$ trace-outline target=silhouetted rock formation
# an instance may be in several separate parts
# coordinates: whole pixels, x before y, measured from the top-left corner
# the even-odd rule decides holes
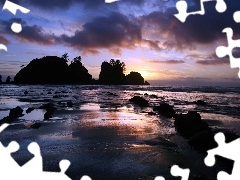
[[[78,57],[76,57],[72,62],[69,67],[69,69],[71,73],[73,76],[72,81],[73,79],[73,83],[77,84],[80,83],[84,84],[88,84],[90,83],[92,79],[92,75],[89,74],[87,69],[82,65],[80,56]]]
[[[82,64],[80,61],[73,61],[69,67],[66,60],[67,59],[56,57],[58,56],[47,56],[40,59],[35,59],[31,61],[28,65],[19,71],[16,75],[14,79],[15,83],[22,84],[85,84],[90,82],[92,78],[91,76],[86,69]]]
[[[166,103],[161,103],[163,104],[159,104],[161,105],[153,108],[155,109],[152,110],[157,111],[162,115],[166,117],[170,118],[175,116],[175,109],[174,111],[173,106],[170,106],[170,105]]]
[[[127,75],[126,78],[127,84],[132,85],[143,85],[144,83],[144,79],[141,75],[140,73],[136,72],[129,72],[131,73]]]
[[[134,97],[129,100],[129,101],[139,105],[141,107],[147,107],[149,105],[147,100],[146,100],[143,98],[139,96],[134,96]]]
[[[144,78],[142,77],[140,73],[136,72],[132,72],[126,76],[125,75],[124,73],[125,69],[125,63],[118,60],[111,59],[110,62],[108,62],[104,61],[101,66],[101,71],[99,77],[99,84],[110,85],[151,85],[147,82],[144,82]]]
[[[122,61],[121,63],[120,60],[117,60],[111,59],[109,63],[105,61],[102,63],[101,67],[101,71],[99,75],[99,82],[100,84],[111,85],[119,85],[126,84],[125,75],[124,76],[125,65]]]
[[[6,83],[9,84],[11,83],[11,77],[9,75],[6,80]]]
[[[151,84],[147,81],[145,81],[144,85],[149,85]]]
[[[175,123],[175,128],[176,128],[178,133],[185,137],[189,138],[196,134],[196,133],[200,132],[204,130],[208,130],[209,128],[207,123],[201,120],[201,117],[199,113],[192,111],[191,111],[186,114],[182,114],[176,115],[174,125]]]
[[[2,84],[2,76],[0,74],[0,84]]]
[[[35,59],[31,61],[28,65],[20,70],[16,75],[14,79],[14,83],[19,84],[92,84],[115,85],[149,85],[149,82],[144,82],[144,79],[139,72],[132,72],[128,75],[126,77],[124,73],[125,71],[125,63],[118,60],[111,59],[109,62],[104,61],[101,66],[101,71],[99,75],[99,80],[93,80],[87,69],[83,65],[81,61],[81,56],[75,57],[71,62],[69,66],[67,62],[69,61],[67,52],[61,58],[56,56],[46,56],[40,59]]]

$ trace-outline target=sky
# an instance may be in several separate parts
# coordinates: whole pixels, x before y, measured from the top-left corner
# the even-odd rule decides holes
[[[35,58],[40,58],[48,55],[61,57],[64,53],[68,53],[70,61],[77,56],[81,55],[83,64],[89,71],[93,78],[98,79],[102,62],[112,59],[119,59],[126,63],[126,75],[131,71],[136,71],[142,74],[145,80],[149,81],[153,85],[210,85],[233,86],[240,86],[240,80],[237,75],[239,68],[231,69],[229,57],[218,58],[215,53],[217,46],[228,46],[226,34],[221,31],[227,27],[231,27],[234,32],[234,39],[240,38],[240,24],[235,23],[233,19],[233,13],[240,9],[240,4],[238,0],[225,0],[228,9],[223,13],[218,13],[215,8],[216,1],[212,1],[204,3],[205,11],[205,15],[193,15],[188,17],[185,23],[180,22],[174,15],[178,13],[176,6],[177,0],[123,0],[112,3],[106,3],[102,0],[12,0],[12,2],[29,9],[29,13],[25,14],[18,11],[16,15],[7,10],[0,11],[0,44],[5,44],[9,51],[0,50],[0,73],[3,77],[3,80],[8,76],[14,77],[17,72]],[[188,12],[191,12],[200,10],[200,0],[188,0]],[[19,33],[15,33],[10,29],[13,22],[21,23],[23,30]],[[234,48],[233,53],[235,58],[240,58],[240,52],[239,48]],[[0,7],[3,7],[5,0],[0,0]]]

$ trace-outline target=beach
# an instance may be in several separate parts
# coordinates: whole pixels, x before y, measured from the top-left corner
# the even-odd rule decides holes
[[[176,132],[173,118],[167,118],[157,113],[152,115],[153,107],[165,102],[173,106],[176,113],[186,113],[190,111],[197,111],[201,116],[203,121],[207,122],[212,128],[227,129],[236,134],[240,134],[240,119],[239,114],[240,88],[212,87],[181,87],[159,86],[128,86],[74,85],[0,85],[0,120],[8,115],[11,109],[19,106],[24,110],[23,115],[12,122],[10,126],[0,134],[0,140],[5,145],[14,140],[18,142],[21,149],[12,155],[21,166],[33,157],[26,148],[32,141],[37,142],[40,146],[43,159],[43,167],[45,171],[59,171],[59,162],[63,159],[67,159],[72,163],[66,174],[72,179],[80,179],[83,175],[87,175],[94,179],[153,179],[157,176],[162,176],[166,179],[177,179],[170,174],[171,165],[177,164],[182,168],[190,168],[190,179],[206,176],[210,179],[215,177],[218,172],[216,168],[210,168],[204,165],[205,155],[196,151],[188,144],[186,139]],[[128,100],[134,96],[140,96],[149,101],[149,107],[140,107]],[[39,107],[51,102],[56,109],[50,119],[44,119],[45,109]],[[203,107],[192,102],[203,100],[208,104]],[[26,113],[27,108],[34,108],[30,113]],[[38,125],[34,129],[33,123]]]

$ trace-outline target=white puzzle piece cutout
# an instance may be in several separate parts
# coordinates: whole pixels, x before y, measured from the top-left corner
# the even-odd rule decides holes
[[[216,5],[215,8],[219,13],[225,12],[227,8],[226,3],[225,4],[224,0],[202,0],[200,1],[201,9],[199,11],[191,12],[187,12],[188,8],[188,5],[186,1],[185,0],[181,0],[176,3],[176,7],[178,11],[178,14],[173,15],[180,20],[180,21],[184,23],[185,22],[187,17],[191,15],[197,15],[195,14],[204,15],[205,13],[204,3],[210,1],[216,1]]]
[[[213,166],[215,163],[215,155],[219,155],[220,156],[234,161],[233,170],[232,169],[232,174],[229,174],[225,172],[221,171],[218,173],[217,178],[219,180],[239,180],[240,178],[240,158],[239,154],[240,150],[240,138],[237,139],[229,143],[226,143],[225,140],[225,135],[222,133],[217,133],[214,138],[218,145],[218,147],[207,151],[208,154],[204,161],[207,166]]]
[[[59,164],[60,170],[62,171],[58,172],[44,172],[43,169],[43,162],[39,145],[35,142],[30,143],[28,146],[28,151],[34,155],[34,157],[29,161],[21,167],[22,166],[19,166],[17,162],[12,158],[11,153],[16,152],[19,150],[19,145],[17,142],[13,141],[6,147],[4,147],[0,141],[0,176],[5,178],[6,177],[10,180],[18,179],[31,180],[51,180],[55,179],[60,180],[71,180],[65,173],[69,167],[71,163],[67,160],[62,160]],[[4,124],[0,126],[0,132],[1,132],[9,126],[9,124]],[[85,175],[80,179],[83,180],[91,180],[91,178],[90,177]]]
[[[230,67],[233,68],[240,68],[240,58],[234,58],[232,52],[234,48],[239,47],[240,49],[240,39],[236,40],[233,40],[233,31],[230,27],[226,28],[222,31],[227,34],[228,47],[222,46],[220,46],[216,48],[216,55],[220,58],[224,57],[228,55],[230,60]],[[240,78],[240,71],[239,69],[238,77]]]

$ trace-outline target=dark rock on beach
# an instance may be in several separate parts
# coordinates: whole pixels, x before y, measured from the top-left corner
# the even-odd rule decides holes
[[[156,113],[154,112],[148,112],[148,115],[156,115]]]
[[[28,108],[26,111],[27,114],[33,111],[35,109],[33,108]]]
[[[44,119],[47,119],[52,118],[53,113],[56,109],[57,110],[54,106],[54,104],[52,103],[47,103],[49,104],[45,104],[38,108],[43,109],[45,109],[47,111],[44,115]]]
[[[13,117],[7,116],[8,117],[4,117],[1,121],[0,119],[0,125],[4,124],[5,123],[11,124],[14,119]]]
[[[158,99],[158,96],[153,94],[149,96],[150,98],[154,99]]]
[[[189,138],[196,134],[196,133],[200,132],[204,130],[208,130],[209,129],[209,125],[205,122],[201,120],[201,117],[199,113],[192,111],[190,111],[186,114],[179,114],[175,116],[175,123],[174,121],[175,127],[178,133],[185,137]]]
[[[23,116],[22,112],[23,114],[23,110],[18,106],[17,107],[10,110],[9,116],[15,118],[17,118]]]
[[[73,102],[72,101],[68,101],[67,104],[67,106],[72,107],[73,106]]]
[[[204,101],[202,100],[198,100],[193,103],[199,105],[204,106],[208,104]]]
[[[162,115],[166,117],[170,118],[175,116],[175,109],[174,111],[173,106],[170,106],[170,105],[166,103],[162,103],[161,105],[160,103],[160,106],[153,107],[155,108],[152,110],[157,111]]]
[[[149,106],[148,101],[143,98],[139,96],[134,96],[134,97],[129,100],[129,101],[139,105],[141,107],[145,107]]]
[[[220,132],[224,133],[226,140],[227,143],[236,139],[240,137],[239,136],[229,131],[225,130],[218,130],[208,129],[197,133],[193,136],[190,138],[188,142],[190,146],[191,146],[196,150],[200,152],[205,152],[209,150],[217,147],[218,145],[215,140],[214,138],[215,134],[219,133]]]
[[[30,128],[35,129],[39,129],[41,126],[41,124],[39,123],[35,123],[31,125]]]

